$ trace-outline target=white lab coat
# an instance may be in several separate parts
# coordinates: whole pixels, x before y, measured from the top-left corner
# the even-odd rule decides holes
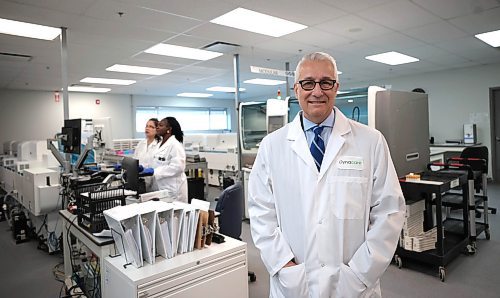
[[[302,128],[299,114],[291,123],[267,136],[263,139],[249,179],[249,211],[252,236],[270,276],[270,297],[380,297],[379,279],[392,259],[404,221],[405,202],[386,142],[381,133],[364,125],[348,119],[336,108],[336,118],[332,133],[328,141],[320,172],[316,168]],[[285,264],[293,258],[298,265],[281,269]]]
[[[185,150],[182,143],[177,140],[175,136],[171,136],[162,146],[158,145],[153,157],[152,166],[154,169],[153,190],[166,190],[168,193],[168,197],[177,201],[188,202],[187,185],[187,178],[185,174],[186,158]]]
[[[133,157],[139,160],[139,164],[146,168],[151,167],[152,162],[153,160],[153,156],[156,150],[159,143],[155,138],[148,146],[147,142],[147,139],[142,139],[138,144],[135,149]]]
[[[156,152],[159,143],[155,138],[148,146],[147,139],[142,139],[138,144],[135,149],[133,157],[139,160],[139,164],[146,168],[152,167],[154,153]],[[153,190],[153,177],[149,176],[150,177],[144,177],[146,192],[149,192]]]

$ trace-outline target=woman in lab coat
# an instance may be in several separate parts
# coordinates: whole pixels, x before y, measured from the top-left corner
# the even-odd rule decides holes
[[[134,153],[133,157],[139,160],[139,164],[146,168],[151,166],[152,161],[154,153],[158,144],[161,139],[157,134],[156,128],[157,128],[159,122],[157,118],[152,118],[147,121],[145,129],[145,134],[146,138],[140,141],[136,147]]]
[[[157,134],[156,129],[159,122],[157,118],[152,118],[147,121],[145,129],[145,134],[146,138],[140,141],[136,147],[134,153],[133,157],[139,160],[139,164],[146,168],[152,167],[153,157],[155,151],[161,139]],[[152,190],[153,181],[153,177],[144,177],[145,182],[146,186],[146,193]]]
[[[183,133],[180,125],[174,117],[166,117],[160,121],[157,129],[157,133],[162,139],[154,153],[152,165],[154,169],[154,190],[167,190],[169,198],[177,201],[188,202],[187,193],[187,178],[185,174],[186,156],[183,144]]]
[[[392,259],[403,224],[405,205],[397,176],[384,138],[380,132],[347,118],[334,105],[338,82],[335,60],[326,53],[314,53],[305,56],[297,66],[294,89],[302,109],[292,122],[265,137],[261,143],[249,180],[249,213],[253,240],[270,275],[270,297],[377,297],[381,296],[379,280]],[[307,133],[317,125],[327,127],[328,134],[321,134],[325,144],[323,160],[317,165],[310,150],[312,141]]]

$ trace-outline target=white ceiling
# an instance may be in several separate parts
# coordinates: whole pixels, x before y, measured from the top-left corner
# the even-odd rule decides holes
[[[250,72],[250,65],[284,70],[286,62],[294,71],[297,61],[305,52],[324,51],[334,55],[341,71],[340,81],[351,84],[364,81],[500,62],[500,49],[491,47],[475,38],[474,34],[500,29],[500,0],[271,0],[51,0],[19,0],[15,1],[0,1],[0,17],[50,26],[68,28],[68,85],[77,84],[84,77],[101,77],[138,80],[135,84],[128,86],[111,86],[111,93],[173,96],[182,92],[206,92],[206,88],[213,86],[234,86],[233,54],[239,53],[240,85],[247,90],[240,95],[242,99],[274,96],[279,87],[285,95],[285,86],[263,86],[244,84],[244,80],[255,78],[285,79]],[[0,34],[0,52],[33,56],[32,61],[13,61],[0,56],[0,89],[61,90],[60,40],[45,41]],[[213,24],[208,21],[238,7],[242,7],[307,25],[307,29],[276,38]],[[241,45],[237,49],[222,56],[205,62],[147,54],[142,51],[160,42],[199,48],[217,41]],[[363,59],[368,56],[391,50],[395,50],[419,58],[420,62],[396,66],[390,66]],[[153,76],[108,72],[104,69],[116,63],[174,69],[171,73],[160,76]],[[235,98],[231,93],[215,93],[213,98]]]

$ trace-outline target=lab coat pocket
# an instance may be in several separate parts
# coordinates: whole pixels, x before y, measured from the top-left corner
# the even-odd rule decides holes
[[[329,189],[330,193],[330,198],[332,201],[333,214],[340,219],[360,219],[364,218],[366,205],[368,186],[368,180],[366,177],[336,176],[331,180]]]
[[[297,298],[308,297],[309,293],[307,283],[304,263],[293,266],[287,267],[281,269],[278,273],[279,286],[284,297],[290,298],[297,297]]]
[[[365,284],[361,281],[351,269],[350,267],[344,264],[341,264],[337,292],[336,297],[358,297],[362,296],[362,293],[366,290]],[[365,297],[372,297],[370,296],[363,295]]]

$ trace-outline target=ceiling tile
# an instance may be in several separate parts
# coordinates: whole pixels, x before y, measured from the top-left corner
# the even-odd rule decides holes
[[[364,39],[368,44],[374,45],[381,49],[385,51],[400,51],[404,52],[405,49],[409,48],[418,47],[426,44],[416,39],[412,38],[400,33],[395,32],[393,33],[387,34],[371,38]]]
[[[117,3],[109,1],[96,1],[85,13],[86,16],[92,19],[104,20],[108,22],[114,22],[116,26],[127,27],[136,27],[146,29],[151,29],[168,32],[179,33],[185,32],[194,27],[201,24],[202,22],[193,18],[189,18],[161,11],[148,9],[123,3]],[[124,12],[121,17],[118,12]]]
[[[495,0],[449,0],[445,1],[427,0],[413,0],[414,3],[432,13],[444,19],[449,19],[457,17],[464,16],[476,13],[496,7],[500,6],[499,2]]]
[[[290,54],[306,53],[318,51],[320,50],[318,47],[297,42],[283,39],[276,38],[265,42],[261,43],[254,44],[256,48],[272,50]]]
[[[490,10],[471,15],[461,17],[450,20],[450,23],[456,26],[464,31],[472,34],[476,34],[486,32],[497,30],[500,30],[500,8],[495,8]]]
[[[393,1],[356,13],[360,16],[366,19],[394,30],[401,31],[411,28],[439,21],[440,19],[429,12],[408,1]]]
[[[306,44],[320,48],[330,48],[334,47],[338,45],[347,44],[353,40],[336,34],[327,32],[313,28],[308,28],[303,30],[290,34],[284,37],[284,39],[292,41]]]
[[[461,30],[445,21],[439,21],[439,22],[405,30],[405,34],[426,43],[431,43],[440,42],[457,38],[461,38],[469,34]]]
[[[461,39],[456,39],[436,44],[436,46],[443,49],[460,56],[470,60],[474,60],[487,57],[500,57],[500,50],[492,47],[474,37],[466,37]]]
[[[241,7],[280,18],[299,23],[307,26],[311,26],[346,15],[346,12],[340,9],[332,9],[332,6],[317,0],[301,1],[277,0],[272,1],[264,0],[255,0],[253,1],[245,1]]]
[[[184,33],[197,37],[196,36],[202,37],[216,41],[223,41],[244,46],[251,46],[258,43],[273,39],[273,37],[232,28],[216,24],[209,23],[196,28],[194,28],[189,31]]]
[[[393,32],[393,31],[380,25],[375,24],[360,17],[355,15],[346,15],[336,19],[321,23],[315,26],[316,28],[348,38],[352,40],[362,40],[362,39],[376,36],[386,34]]]
[[[392,0],[337,0],[333,1],[329,0],[319,0],[322,2],[333,7],[347,11],[351,13],[357,13],[357,12],[389,2],[394,1]]]

